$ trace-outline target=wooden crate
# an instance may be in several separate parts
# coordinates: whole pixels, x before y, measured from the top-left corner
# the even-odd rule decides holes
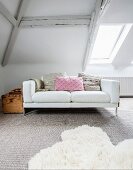
[[[6,94],[2,96],[2,109],[4,113],[23,113],[23,101],[21,89],[17,89],[13,90],[7,94]]]

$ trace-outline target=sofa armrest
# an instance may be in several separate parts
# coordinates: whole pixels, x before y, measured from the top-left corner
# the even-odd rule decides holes
[[[103,91],[109,94],[109,95],[111,99],[111,103],[119,103],[120,95],[120,85],[119,81],[114,80],[102,79],[101,82],[101,87],[102,91]]]
[[[32,97],[35,92],[35,87],[36,89],[35,85],[35,81],[31,80],[27,80],[29,81],[24,81],[23,84],[23,99],[25,103],[29,103],[27,102],[31,103],[32,101]]]

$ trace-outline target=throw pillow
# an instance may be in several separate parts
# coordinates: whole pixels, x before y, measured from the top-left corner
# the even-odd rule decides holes
[[[48,91],[54,91],[55,90],[54,86],[55,87],[54,81],[55,83],[55,78],[58,76],[62,76],[62,73],[48,73],[50,74],[45,74],[43,77],[44,84],[45,86],[45,90]]]
[[[69,92],[76,91],[83,91],[84,89],[83,83],[83,79],[80,77],[56,77],[55,82],[55,90],[60,91],[71,91]]]
[[[34,90],[39,91],[43,89],[44,91],[44,82],[43,81],[39,79],[33,79],[35,78],[31,79],[29,79],[35,81],[36,89]]]
[[[82,77],[83,79],[84,89],[87,91],[100,91],[101,89],[100,85],[101,83],[101,77],[96,76],[88,75],[84,73],[80,73],[79,72],[78,77]]]

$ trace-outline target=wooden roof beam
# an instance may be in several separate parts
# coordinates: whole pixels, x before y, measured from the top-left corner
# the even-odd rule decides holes
[[[24,14],[29,1],[27,0],[21,0],[18,10],[17,15],[16,19],[17,17],[17,24],[14,26],[13,27],[8,43],[4,54],[2,62],[2,66],[3,66],[7,65],[8,61],[14,46],[16,41],[17,36],[19,32],[19,25],[22,18]]]
[[[86,71],[85,70],[87,66],[88,61],[90,58],[91,53],[93,48],[94,42],[95,42],[97,33],[99,28],[100,22],[100,20],[103,15],[109,6],[111,1],[112,0],[97,0],[95,9],[92,14],[89,30],[89,35],[87,44],[85,53],[82,66],[82,71]]]
[[[10,23],[14,26],[16,26],[17,21],[14,16],[10,13],[6,7],[0,2],[0,12]]]
[[[20,27],[39,27],[60,26],[68,26],[66,25],[70,26],[83,25],[87,25],[87,27],[90,23],[90,21],[91,17],[88,15],[79,15],[75,16],[71,15],[72,16],[46,16],[42,17],[44,16],[38,17],[26,17],[22,18],[20,25]]]

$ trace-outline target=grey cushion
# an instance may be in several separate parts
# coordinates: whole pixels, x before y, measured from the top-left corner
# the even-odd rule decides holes
[[[85,91],[100,91],[101,89],[100,85],[101,83],[101,77],[94,76],[85,74],[86,73],[79,73],[78,76],[83,78],[83,82]]]

